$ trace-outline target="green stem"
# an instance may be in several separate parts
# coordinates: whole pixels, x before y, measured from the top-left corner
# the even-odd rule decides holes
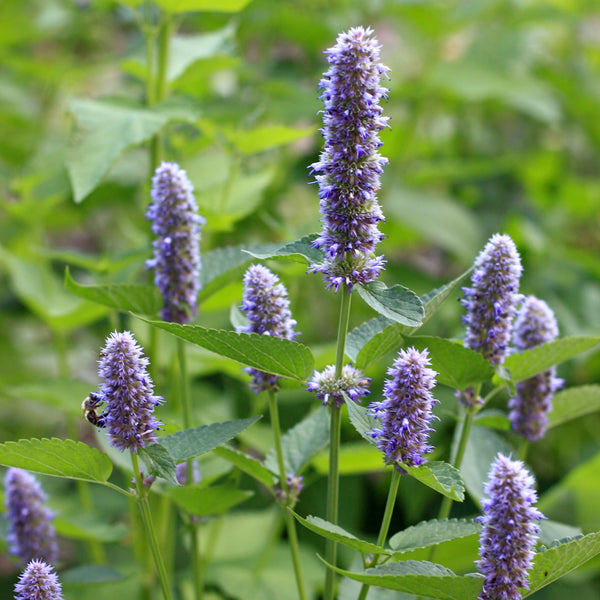
[[[192,428],[192,410],[190,396],[189,382],[187,372],[187,367],[185,347],[185,341],[178,337],[177,342],[177,351],[180,374],[180,398],[182,409],[183,423],[184,429]],[[193,480],[190,478],[187,480],[191,483]],[[191,478],[192,473],[188,473]]]
[[[137,497],[136,497],[146,538],[150,546],[154,561],[161,583],[165,600],[173,600],[172,592],[170,588],[167,574],[156,535],[149,506],[147,495],[147,491],[144,487],[143,482],[143,476],[140,470],[138,458],[136,452],[131,452],[131,461],[136,483]]]
[[[401,475],[400,471],[394,467],[387,498],[385,510],[379,534],[377,540],[377,545],[383,547],[388,533],[394,508]],[[363,583],[357,600],[365,600],[367,596],[370,585]],[[377,565],[379,559],[379,555],[375,555],[368,565],[368,569]]]
[[[271,422],[273,430],[274,440],[280,476],[280,485],[283,496],[282,507],[284,512],[284,516],[292,558],[298,593],[301,600],[306,600],[307,597],[302,574],[297,533],[295,521],[292,515],[287,509],[289,502],[289,489],[287,483],[287,476],[283,454],[281,429],[278,411],[277,396],[275,392],[269,390],[269,402]]]
[[[329,522],[336,526],[338,519],[339,481],[339,450],[341,434],[341,406],[331,406],[330,427],[329,466],[327,497],[327,508],[326,517]],[[349,320],[351,300],[351,294],[348,289],[344,289],[341,294],[340,314],[338,328],[335,371],[336,379],[341,376],[344,363],[345,349]],[[328,568],[325,575],[324,594],[324,600],[333,600],[335,588],[335,572]],[[335,566],[337,557],[337,543],[329,538],[326,542],[325,558],[327,563]]]

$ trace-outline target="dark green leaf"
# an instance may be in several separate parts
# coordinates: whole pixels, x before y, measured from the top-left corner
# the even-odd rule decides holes
[[[198,516],[217,515],[225,513],[231,508],[250,498],[254,494],[251,491],[241,490],[231,483],[216,485],[207,488],[200,485],[196,485],[176,487],[172,487],[168,489],[167,494],[173,501],[189,513]]]
[[[247,253],[254,257],[262,260],[275,258],[278,259],[285,259],[305,263],[310,265],[320,263],[323,259],[323,255],[321,251],[313,247],[312,243],[318,236],[318,234],[310,234],[296,241],[288,243],[270,251],[262,251],[255,249],[248,249]]]
[[[148,445],[139,451],[139,455],[146,468],[146,474],[162,478],[172,485],[179,486],[176,476],[176,465],[175,461],[167,449],[161,444],[155,443]]]
[[[356,365],[360,369],[366,369],[369,365],[391,353],[396,354],[400,349],[407,338],[404,337],[407,328],[399,323],[393,323],[377,334],[367,343],[363,347],[358,355]]]
[[[409,327],[417,327],[421,325],[424,314],[423,306],[419,297],[409,289],[399,285],[388,288],[381,282],[375,281],[364,286],[360,285],[356,286],[359,294],[369,306],[385,317]]]
[[[389,325],[393,325],[395,321],[379,316],[363,323],[348,333],[345,350],[346,355],[350,358],[353,363],[357,363],[359,353],[364,346],[378,334],[384,331]]]
[[[82,565],[61,572],[60,577],[61,582],[67,584],[96,584],[109,583],[122,580],[126,577],[114,568],[107,565]]]
[[[62,511],[53,522],[58,534],[63,537],[73,539],[93,541],[97,541],[105,543],[116,542],[120,540],[129,533],[128,527],[123,523],[108,523],[105,519],[94,513],[82,513],[74,514],[70,511]]]
[[[439,544],[447,541],[468,536],[477,533],[481,530],[481,525],[473,520],[461,519],[447,519],[441,520],[433,519],[435,520],[423,521],[400,532],[392,536],[389,541],[389,545],[395,552],[404,553],[423,548]]]
[[[559,425],[586,414],[600,410],[600,385],[589,385],[573,387],[556,393],[553,399],[553,408],[549,416],[549,426],[552,427]]]
[[[510,421],[505,413],[496,409],[487,409],[477,413],[474,419],[474,424],[476,425],[498,430],[507,431],[511,430],[511,425]]]

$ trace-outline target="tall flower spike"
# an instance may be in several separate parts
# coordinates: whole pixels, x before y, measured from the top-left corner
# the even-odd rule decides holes
[[[291,318],[291,313],[286,289],[269,269],[261,265],[251,265],[247,270],[244,276],[244,289],[241,310],[245,312],[248,320],[248,326],[239,326],[235,329],[239,332],[267,335],[291,340],[298,334],[293,330],[297,322]],[[249,367],[244,370],[254,377],[249,387],[257,394],[263,391],[278,391],[278,376]]]
[[[52,567],[40,560],[32,560],[26,567],[15,586],[15,600],[63,600],[62,589],[57,576]]]
[[[482,591],[478,600],[521,600],[519,588],[529,589],[528,572],[531,568],[537,534],[540,530],[536,522],[545,516],[533,506],[537,500],[533,478],[520,461],[513,461],[499,453],[491,468],[485,490],[488,498],[483,501],[484,516],[477,518],[483,526],[480,536],[480,544],[478,568],[485,578]]]
[[[119,332],[115,331],[108,336],[99,361],[99,376],[105,380],[95,395],[96,406],[107,403],[100,418],[103,426],[107,428],[112,445],[123,451],[128,449],[132,452],[136,452],[147,444],[156,441],[155,431],[160,430],[161,423],[154,418],[154,408],[163,401],[162,397],[153,395],[154,385],[147,371],[148,359],[143,355],[143,351],[129,331]]]
[[[155,270],[155,284],[163,296],[162,319],[169,322],[186,323],[194,319],[197,313],[197,296],[200,288],[199,275],[201,266],[199,248],[201,230],[200,226],[205,223],[205,219],[197,214],[198,209],[193,194],[193,188],[185,172],[175,163],[163,162],[156,170],[152,183],[152,201],[147,210],[146,217],[152,221],[152,231],[158,238],[153,242],[154,258],[147,261],[147,267]]]
[[[386,464],[393,464],[403,473],[402,468],[396,464],[398,461],[408,466],[417,466],[426,462],[425,454],[431,452],[432,448],[428,443],[433,418],[432,409],[437,400],[433,397],[431,390],[435,385],[436,372],[428,367],[430,363],[427,348],[421,352],[411,347],[400,351],[392,366],[388,371],[390,378],[385,381],[383,390],[384,401],[370,403],[368,412],[381,421],[381,427],[372,429],[372,437],[376,439],[377,446],[383,452]]]
[[[465,346],[480,353],[494,365],[502,363],[507,353],[511,334],[511,326],[518,297],[519,282],[522,271],[519,254],[513,241],[508,235],[494,234],[476,260],[472,277],[472,287],[463,289],[465,294],[462,302],[468,311],[463,320],[467,327],[465,341]]]
[[[36,558],[44,560],[51,563],[56,561],[58,556],[58,548],[55,531],[52,521],[55,516],[46,505],[47,497],[36,478],[26,471],[16,468],[9,468],[5,476],[5,499],[6,511],[9,523],[7,539],[10,553],[19,557],[24,564]]]
[[[322,248],[325,254],[324,262],[311,268],[312,272],[322,272],[328,288],[338,289],[344,285],[349,292],[354,284],[366,284],[376,279],[384,266],[384,257],[374,255],[375,246],[383,238],[377,226],[384,218],[377,200],[377,192],[380,186],[380,177],[387,160],[376,151],[382,144],[377,133],[386,127],[388,118],[382,116],[381,98],[386,98],[388,90],[380,85],[381,77],[390,70],[379,62],[380,47],[370,28],[356,27],[339,35],[334,46],[326,51],[330,67],[320,82],[321,95],[324,105],[322,135],[324,139],[324,146],[318,162],[310,165],[320,188],[319,195],[323,226],[321,234],[313,243],[316,248]]]
[[[365,377],[362,372],[351,365],[347,365],[343,366],[340,378],[336,378],[335,373],[335,366],[329,365],[323,371],[319,372],[315,370],[312,378],[307,384],[308,391],[314,392],[318,399],[322,401],[324,406],[329,404],[338,407],[344,404],[344,393],[355,402],[360,403],[364,397],[370,393],[368,387],[372,378]]]
[[[552,399],[555,392],[563,385],[563,380],[556,378],[556,366],[549,369],[521,382],[516,385],[516,397],[509,399],[509,417],[514,431],[531,442],[544,437],[548,424],[548,415],[552,409]],[[513,331],[513,343],[516,349],[520,351],[532,348],[554,340],[558,335],[558,326],[553,312],[545,302],[533,296],[528,296],[524,300],[518,312]]]

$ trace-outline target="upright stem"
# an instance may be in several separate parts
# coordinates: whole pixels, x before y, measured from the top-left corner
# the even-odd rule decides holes
[[[299,551],[299,547],[295,521],[292,515],[287,508],[289,501],[289,488],[287,484],[287,476],[283,454],[282,441],[277,402],[277,396],[275,392],[269,390],[269,399],[270,413],[280,477],[280,485],[284,500],[282,504],[292,558],[299,598],[303,600],[307,599],[302,573]]]
[[[326,519],[333,524],[337,524],[338,518],[339,478],[339,451],[341,432],[341,406],[331,406],[330,440],[329,451],[329,470],[327,496],[327,508]],[[347,336],[351,301],[351,293],[345,288],[341,293],[340,313],[338,327],[335,371],[336,379],[341,376],[344,363],[345,345]],[[335,572],[327,568],[325,577],[324,594],[324,600],[333,600],[335,584]],[[335,567],[337,555],[337,545],[335,541],[328,539],[326,543],[326,561]]]
[[[399,470],[394,467],[388,493],[385,510],[381,526],[377,540],[377,545],[382,547],[387,537],[398,490],[401,474]],[[367,596],[370,585],[363,583],[357,600],[365,600]],[[375,555],[367,567],[371,568],[377,565],[379,559],[379,555]]]
[[[166,569],[162,558],[151,515],[147,496],[147,492],[144,487],[138,459],[136,452],[131,452],[131,461],[136,483],[137,497],[137,501],[147,541],[150,546],[163,591],[165,600],[173,600],[172,593],[169,584]]]

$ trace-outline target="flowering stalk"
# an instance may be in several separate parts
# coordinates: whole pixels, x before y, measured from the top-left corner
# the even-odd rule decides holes
[[[537,500],[533,478],[520,461],[513,461],[499,453],[491,467],[485,491],[488,496],[483,502],[484,515],[478,518],[483,526],[480,536],[480,559],[477,563],[478,568],[485,578],[482,591],[478,600],[521,600],[521,595],[518,588],[529,589],[528,572],[531,568],[536,539],[539,528],[536,522],[545,516],[533,506]]]
[[[9,523],[7,539],[10,553],[18,557],[24,564],[35,559],[39,559],[49,563],[55,563],[58,557],[58,549],[55,530],[52,522],[54,515],[46,505],[47,498],[39,483],[35,477],[26,471],[16,468],[9,468],[5,476],[5,498],[6,510]]]
[[[63,600],[62,588],[57,576],[52,567],[42,560],[36,559],[30,561],[20,576],[17,584],[15,584],[15,600]]]
[[[323,371],[319,372],[315,370],[312,378],[307,384],[308,391],[314,392],[317,398],[322,401],[324,406],[329,405],[340,407],[344,404],[344,394],[354,401],[358,403],[370,392],[368,388],[371,379],[364,376],[362,372],[351,365],[343,365],[340,375],[336,376],[336,369],[335,365],[329,365]]]

